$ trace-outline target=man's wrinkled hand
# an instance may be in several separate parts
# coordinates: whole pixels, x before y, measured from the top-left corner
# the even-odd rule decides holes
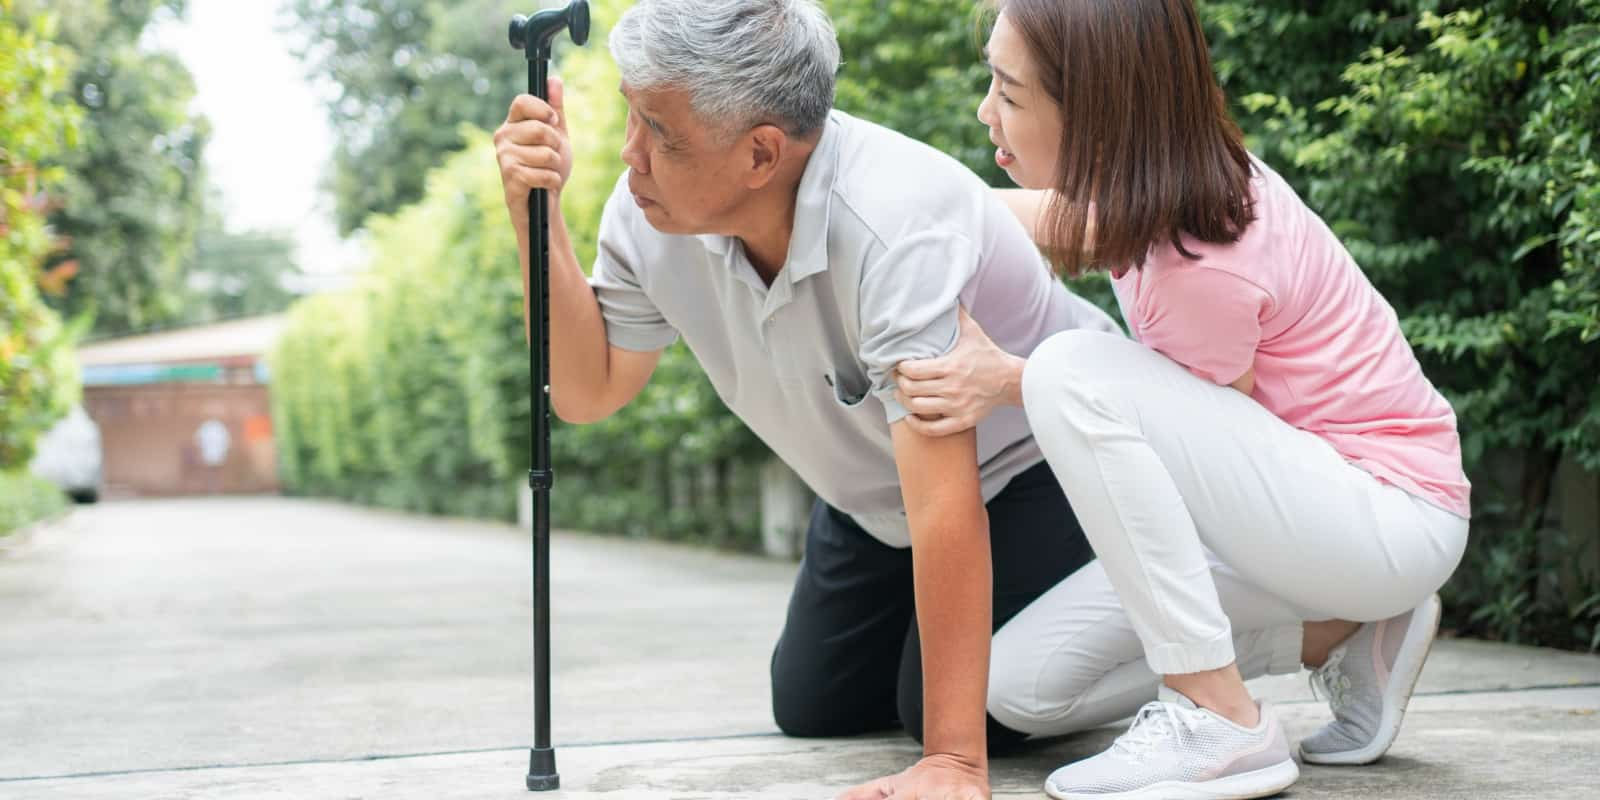
[[[990,792],[986,767],[952,755],[936,754],[925,757],[915,765],[901,773],[857,786],[839,795],[837,800],[879,800],[892,797],[898,800],[990,800]]]
[[[955,349],[939,358],[903,362],[896,367],[897,400],[912,413],[905,421],[914,430],[926,436],[946,436],[973,428],[1000,405],[1021,405],[1020,382],[1025,360],[1004,351],[996,345],[963,307],[959,312],[960,330]]]
[[[573,160],[572,147],[564,113],[564,86],[559,78],[549,78],[548,101],[526,94],[515,97],[505,121],[494,133],[494,142],[507,206],[515,225],[526,225],[529,193],[535,189],[547,189],[552,208],[557,208],[560,193],[571,176]]]

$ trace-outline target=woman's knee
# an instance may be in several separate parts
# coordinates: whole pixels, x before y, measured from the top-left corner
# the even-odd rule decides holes
[[[1055,704],[1046,702],[1038,692],[1040,667],[1025,643],[1014,637],[1005,636],[1003,631],[995,637],[986,705],[989,716],[1005,727],[1025,735],[1040,736],[1055,735],[1054,723],[1062,711]]]
[[[1022,381],[1023,406],[1030,414],[1047,409],[1061,409],[1088,397],[1082,390],[1087,386],[1100,383],[1100,378],[1114,368],[1115,358],[1107,358],[1117,349],[1130,343],[1125,338],[1099,331],[1069,330],[1052,335],[1039,344],[1026,361]]]
[[[1038,600],[994,635],[987,704],[988,713],[1006,726],[1033,736],[1049,737],[1086,729],[1085,719],[1102,717],[1101,711],[1115,706],[1122,716],[1133,712],[1119,701],[1125,689],[1154,695],[1154,677],[1136,663],[1143,657],[1141,645],[1098,563],[1084,568]]]
[[[995,663],[991,669],[986,706],[989,716],[1009,728],[1028,734],[1038,735],[1044,732],[1042,726],[1045,721],[1031,689],[1033,678],[1023,676],[1020,670]]]

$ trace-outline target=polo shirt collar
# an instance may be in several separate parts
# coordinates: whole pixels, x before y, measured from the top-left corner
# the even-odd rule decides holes
[[[789,272],[792,283],[828,270],[827,240],[832,195],[836,179],[842,127],[836,112],[831,112],[824,126],[823,133],[807,164],[797,191],[794,221],[785,271]]]

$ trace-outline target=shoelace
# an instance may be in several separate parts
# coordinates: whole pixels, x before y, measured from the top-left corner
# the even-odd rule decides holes
[[[1320,668],[1310,673],[1310,680],[1313,696],[1319,699],[1321,694],[1326,694],[1331,708],[1336,712],[1347,705],[1349,692],[1352,685],[1351,680],[1343,673],[1341,665],[1346,653],[1346,648],[1341,647],[1330,653],[1325,664]]]
[[[1127,732],[1117,738],[1113,744],[1113,750],[1120,750],[1136,760],[1151,752],[1168,739],[1175,739],[1181,748],[1187,738],[1187,733],[1206,721],[1204,715],[1171,703],[1153,701],[1144,705],[1135,717]]]

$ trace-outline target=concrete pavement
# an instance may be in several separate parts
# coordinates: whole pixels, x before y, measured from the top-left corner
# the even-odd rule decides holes
[[[519,798],[531,727],[527,534],[509,526],[378,512],[321,502],[264,498],[113,503],[85,509],[0,553],[0,798]],[[894,735],[821,743],[778,736],[768,713],[766,667],[795,565],[638,541],[562,534],[555,539],[555,732],[564,790],[548,797],[683,798],[825,798],[848,785],[902,768],[918,754],[915,744]],[[1600,657],[1446,640],[1429,663],[1400,742],[1380,766],[1351,769],[1307,768],[1292,797],[1600,797]],[[1042,797],[1038,785],[1052,767],[1102,748],[1118,731],[1107,729],[1055,742],[993,766],[997,796]],[[1311,701],[1302,675],[1257,681],[1256,693],[1281,704],[1292,734],[1303,735],[1325,720],[1326,707]]]

